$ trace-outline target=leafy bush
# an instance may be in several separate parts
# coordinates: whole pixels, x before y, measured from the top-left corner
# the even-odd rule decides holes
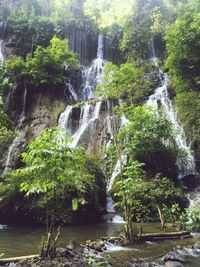
[[[189,220],[187,227],[189,231],[199,231],[200,227],[200,209],[198,205],[193,205],[191,206],[187,209],[186,210],[187,216]]]
[[[74,53],[69,51],[68,44],[67,40],[62,40],[54,36],[50,42],[50,46],[46,48],[38,46],[33,56],[30,54],[27,55],[26,60],[24,60],[20,57],[15,58],[8,61],[7,66],[7,73],[9,77],[13,83],[19,81],[24,81],[35,86],[47,84],[64,84],[66,78],[66,66],[77,68],[79,65]]]
[[[86,155],[83,149],[79,148],[73,149],[69,149],[67,145],[71,140],[67,139],[63,136],[63,132],[53,128],[44,130],[41,135],[35,140],[31,141],[28,146],[27,151],[22,154],[22,161],[26,166],[13,172],[7,181],[2,180],[0,194],[1,200],[0,211],[1,219],[7,220],[7,222],[18,223],[22,217],[25,224],[34,223],[45,224],[47,221],[46,210],[48,217],[54,217],[57,224],[76,224],[100,220],[101,214],[105,206],[106,197],[104,177],[100,168],[98,157]],[[83,206],[76,210],[81,204]]]
[[[98,86],[98,94],[106,98],[115,99],[119,99],[123,98],[128,104],[137,105],[144,103],[144,102],[152,92],[153,90],[151,81],[145,79],[145,67],[139,67],[133,64],[128,63],[117,66],[111,63],[107,63],[105,66],[105,70],[103,78],[103,83]]]

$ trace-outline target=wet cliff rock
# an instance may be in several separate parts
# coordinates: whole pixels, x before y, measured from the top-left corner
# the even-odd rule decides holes
[[[60,114],[63,111],[66,104],[66,98],[64,94],[64,87],[49,87],[51,86],[40,88],[26,88],[22,85],[16,85],[7,97],[6,110],[8,114],[14,123],[16,131],[16,136],[14,140],[10,140],[10,144],[8,144],[8,149],[3,153],[4,163],[1,167],[15,168],[20,166],[20,162],[19,160],[20,154],[25,148],[29,140],[38,136],[43,129],[57,125],[57,121]]]

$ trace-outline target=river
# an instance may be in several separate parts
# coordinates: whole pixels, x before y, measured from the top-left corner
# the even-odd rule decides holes
[[[163,241],[153,243],[149,242],[142,244],[133,245],[126,250],[117,250],[116,252],[114,247],[109,253],[105,253],[106,257],[111,258],[114,267],[126,267],[133,263],[137,259],[144,259],[147,261],[156,261],[175,247],[180,246],[188,247],[200,241],[200,236],[197,235],[192,238],[183,240]],[[37,254],[41,239],[45,232],[45,228],[39,227],[22,227],[24,228],[7,226],[5,227],[0,227],[0,254],[4,252],[4,257],[10,257]],[[70,241],[74,241],[77,246],[86,240],[94,240],[104,236],[110,236],[117,235],[124,229],[122,224],[103,223],[101,224],[83,226],[77,226],[63,227],[61,231],[60,246],[66,246]],[[190,257],[193,253],[192,251],[188,251],[187,261],[184,266],[191,267],[200,267],[200,252],[194,257]],[[145,232],[158,231],[160,231],[160,225],[157,223],[152,223],[145,226]]]

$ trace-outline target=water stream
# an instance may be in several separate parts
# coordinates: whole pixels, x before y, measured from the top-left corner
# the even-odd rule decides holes
[[[161,84],[157,89],[156,87],[154,94],[149,97],[147,104],[155,108],[161,108],[164,115],[171,123],[174,131],[174,138],[175,144],[182,152],[178,154],[177,163],[179,171],[179,179],[183,178],[184,176],[196,173],[196,169],[194,156],[192,154],[190,146],[187,141],[186,135],[184,129],[182,125],[179,121],[175,112],[173,103],[169,96],[168,89],[169,81],[167,75],[160,70],[159,71],[159,76]],[[150,53],[151,59],[154,63],[156,65],[158,61],[155,50],[153,40],[150,44]]]
[[[114,267],[129,267],[134,263],[136,259],[144,259],[147,261],[156,261],[173,248],[178,246],[180,247],[193,245],[197,242],[200,243],[200,236],[194,236],[194,238],[182,240],[169,240],[158,242],[148,242],[141,244],[135,244],[127,250],[119,250],[116,246],[112,247],[108,247],[109,251],[103,255],[110,257]],[[42,237],[45,233],[45,228],[23,227],[24,228],[16,227],[4,227],[2,230],[0,227],[0,253],[4,253],[4,257],[10,257],[30,255],[37,254],[39,249],[38,248]],[[59,243],[59,245],[64,247],[72,242],[77,247],[86,240],[95,240],[103,236],[117,236],[123,229],[123,225],[106,223],[102,224],[99,224],[83,226],[71,226],[62,228]],[[185,267],[197,267],[198,266],[200,252],[196,254],[197,250],[186,247],[185,252],[188,258]],[[146,233],[151,232],[160,232],[160,224],[156,223],[150,223],[144,226],[144,230]],[[162,266],[158,264],[154,266]],[[148,264],[143,266],[149,266]]]

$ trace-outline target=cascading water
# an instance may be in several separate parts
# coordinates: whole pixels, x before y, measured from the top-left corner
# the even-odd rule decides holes
[[[69,124],[68,126],[69,118],[70,117],[73,107],[74,106],[67,106],[67,107],[64,112],[60,115],[59,119],[58,124],[62,129],[69,129]]]
[[[178,156],[177,163],[179,170],[179,177],[180,179],[186,175],[195,174],[195,161],[190,149],[190,148],[187,144],[186,140],[186,136],[182,125],[180,124],[174,111],[173,104],[169,97],[168,92],[168,79],[166,74],[164,73],[162,74],[161,79],[162,85],[156,89],[154,94],[150,96],[147,102],[147,104],[156,108],[161,107],[163,113],[166,117],[172,124],[175,135],[174,139],[176,146],[180,149],[185,153],[184,158],[180,156]]]
[[[3,44],[3,40],[0,40],[0,63],[3,62],[4,59],[2,51]]]
[[[74,101],[78,101],[78,97],[70,81],[69,80],[66,84],[66,90],[64,91],[67,91],[68,90],[70,94],[71,99],[72,103]]]
[[[88,100],[96,98],[94,94],[96,86],[102,84],[102,77],[104,72],[104,68],[103,49],[104,49],[103,42],[103,36],[99,33],[98,40],[97,58],[93,60],[93,61],[90,67],[82,66],[82,87],[81,100],[86,101],[81,107],[78,129],[72,134],[70,128],[69,121],[72,115],[73,110],[73,106],[67,106],[66,110],[61,114],[58,123],[59,126],[64,129],[69,133],[73,140],[69,147],[73,148],[76,147],[79,143],[86,130],[90,129],[93,130],[93,124],[99,117],[102,104],[101,99],[96,99],[95,103],[89,103]],[[108,109],[108,113],[104,121],[105,135],[109,137],[106,143],[107,148],[111,144],[114,135],[112,130],[112,126],[113,114],[111,114],[111,109],[109,101],[107,103]],[[107,197],[107,212],[115,214],[114,203],[111,197]],[[122,217],[117,215],[113,218],[112,222],[124,222]],[[73,99],[76,100],[74,96],[74,89],[72,92],[72,87],[68,83],[68,88]],[[111,178],[108,182],[108,189],[110,186],[110,184],[116,176],[116,167],[114,173]],[[126,120],[124,115],[121,119],[121,124],[124,124]]]
[[[27,91],[27,86],[25,85],[24,93],[23,93],[22,108],[22,112],[21,112],[18,124],[18,129],[22,129],[20,128],[22,127],[25,120],[26,107]]]
[[[98,119],[100,113],[101,103],[102,102],[98,102],[94,105],[88,104],[89,103],[83,104],[85,105],[81,107],[81,112],[80,125],[78,129],[72,137],[73,139],[72,143],[70,145],[71,148],[73,148],[77,146],[80,139],[83,134],[88,127],[91,126],[94,121]]]
[[[108,190],[108,192],[111,190],[113,185],[116,178],[122,171],[124,164],[125,166],[127,162],[127,158],[126,155],[123,154],[120,158],[121,159],[118,159],[116,164],[115,166],[109,182],[107,190]]]
[[[0,63],[4,61],[3,48],[3,43],[6,27],[6,23],[4,22],[0,22]]]
[[[183,127],[180,123],[174,110],[173,103],[169,98],[168,89],[168,83],[169,83],[167,75],[160,70],[159,71],[159,75],[161,83],[161,86],[156,89],[153,95],[150,96],[147,102],[147,104],[156,108],[160,107],[162,111],[165,116],[171,123],[173,127],[175,134],[174,140],[176,146],[185,154],[179,154],[177,160],[177,164],[179,171],[178,179],[182,179],[185,175],[193,175],[197,174],[196,171],[195,159],[191,152],[190,146],[187,144],[187,140],[185,132]],[[200,188],[196,188],[192,193],[187,194],[188,199],[190,203],[190,207],[194,206],[199,205],[200,201]],[[156,56],[154,45],[152,40],[149,46],[151,59],[156,66],[158,60]]]
[[[122,171],[124,166],[127,164],[127,157],[126,153],[123,153],[117,161],[111,176],[108,182],[107,187],[107,192],[109,192],[112,188],[116,178]],[[107,212],[115,212],[114,203],[113,199],[111,197],[107,197]],[[120,128],[122,128],[128,124],[129,122],[129,121],[124,114],[125,113],[122,113],[120,118],[121,124],[120,123]],[[111,223],[125,223],[124,219],[120,216],[119,215],[115,215],[112,219]],[[123,101],[119,100],[119,106],[122,106],[122,102]],[[108,142],[107,147],[109,144]]]
[[[155,108],[161,108],[162,111],[165,117],[171,122],[173,129],[175,133],[175,137],[174,138],[175,144],[180,150],[184,152],[184,157],[182,156],[178,156],[177,163],[179,171],[179,179],[180,179],[187,175],[194,174],[195,174],[195,161],[193,156],[191,152],[190,146],[187,145],[187,141],[184,129],[183,127],[178,120],[177,116],[174,110],[173,104],[169,97],[168,90],[168,79],[167,75],[160,70],[159,71],[159,75],[161,83],[161,86],[157,88],[156,89],[153,95],[150,96],[147,102],[147,105],[153,106]],[[151,60],[156,63],[159,60],[156,56],[155,49],[152,41],[150,44],[149,49],[150,47],[150,52]]]
[[[98,41],[97,58],[93,61],[91,66],[89,67],[82,66],[82,89],[81,100],[86,101],[95,98],[94,93],[97,85],[101,84],[102,80],[103,72],[104,68],[103,51],[103,35],[99,34]],[[73,141],[70,145],[71,149],[77,146],[81,138],[87,129],[92,126],[94,122],[98,119],[100,113],[101,105],[101,101],[96,101],[93,105],[87,102],[82,105],[81,108],[79,123],[79,127],[72,136]],[[68,124],[73,108],[72,106],[68,106],[65,111],[65,112],[61,114],[60,119],[59,117],[58,125],[66,130],[70,133],[69,124]],[[72,86],[68,84],[69,90],[74,100],[78,100],[78,96],[76,95],[74,90]]]

